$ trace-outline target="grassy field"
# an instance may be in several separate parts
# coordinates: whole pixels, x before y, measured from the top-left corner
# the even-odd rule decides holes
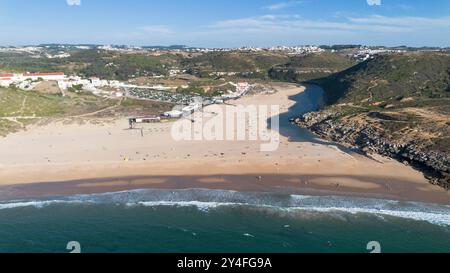
[[[89,93],[71,93],[65,97],[53,94],[45,94],[32,91],[26,91],[18,89],[4,88],[0,88],[0,135],[4,136],[12,132],[22,129],[27,125],[44,119],[73,118],[93,119],[98,118],[125,117],[137,115],[149,115],[158,114],[170,109],[173,105],[166,103],[138,100],[128,98],[120,99],[106,99],[95,96]]]

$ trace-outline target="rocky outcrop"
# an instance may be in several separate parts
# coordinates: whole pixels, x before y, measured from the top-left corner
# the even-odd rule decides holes
[[[307,113],[291,121],[300,126],[309,129],[317,135],[323,138],[356,147],[364,153],[374,153],[393,158],[405,164],[407,164],[423,172],[425,176],[432,183],[440,186],[448,190],[450,189],[450,176],[449,172],[450,166],[450,159],[448,155],[440,152],[425,150],[420,147],[420,143],[408,142],[410,143],[396,143],[382,136],[382,132],[366,123],[346,122],[341,122],[338,118],[339,112],[325,109],[324,111]]]

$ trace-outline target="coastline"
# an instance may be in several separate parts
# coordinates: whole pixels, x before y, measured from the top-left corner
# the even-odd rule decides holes
[[[319,139],[306,130],[290,124],[289,118],[317,107],[317,87],[311,86],[301,87],[280,83],[278,93],[270,95],[256,95],[240,99],[237,103],[245,105],[274,103],[280,105],[280,147],[276,152],[266,153],[259,151],[260,142],[244,141],[227,142],[223,141],[185,141],[177,142],[170,139],[170,124],[145,125],[143,137],[140,130],[126,130],[126,119],[101,125],[88,123],[83,125],[54,123],[43,126],[32,126],[26,131],[17,133],[0,140],[0,149],[4,152],[0,162],[0,199],[7,200],[59,195],[71,195],[109,192],[147,188],[176,189],[199,188],[244,191],[279,192],[290,192],[300,194],[352,196],[446,204],[450,204],[450,193],[429,183],[421,173],[394,160],[378,156],[368,157],[334,143]]]
[[[255,174],[245,175],[221,175],[199,176],[141,176],[101,178],[76,180],[57,182],[41,182],[3,186],[1,187],[0,202],[6,202],[16,200],[38,199],[59,196],[68,196],[123,192],[143,189],[170,190],[200,189],[205,190],[227,190],[239,192],[252,192],[282,194],[321,196],[331,196],[352,197],[389,200],[427,203],[431,204],[450,205],[450,201],[446,193],[422,191],[418,188],[411,188],[407,181],[394,181],[379,177],[374,178],[366,177],[331,177],[312,175],[302,175],[304,176],[282,174],[278,175],[266,175],[259,177]],[[331,183],[331,181],[358,181],[365,180],[379,187],[361,187],[357,183],[341,186]],[[389,188],[392,182],[396,183],[396,189]]]
[[[269,239],[271,252],[302,252],[321,251],[332,252],[365,251],[367,242],[375,239],[383,244],[384,252],[421,252],[424,248],[439,252],[447,252],[449,244],[450,206],[423,203],[339,196],[300,195],[293,192],[281,193],[242,192],[227,190],[209,190],[192,188],[183,190],[143,189],[110,193],[59,196],[30,200],[16,200],[8,203],[0,202],[0,221],[8,235],[1,238],[2,250],[31,251],[37,252],[63,250],[66,242],[75,238],[82,243],[84,252],[124,251],[129,252],[174,252],[221,251],[225,248],[231,251],[245,251],[258,252],[265,251]],[[33,244],[19,239],[23,237],[33,239]],[[425,232],[430,235],[422,239],[420,235]],[[49,241],[46,234],[54,234]],[[304,244],[312,239],[315,244]]]

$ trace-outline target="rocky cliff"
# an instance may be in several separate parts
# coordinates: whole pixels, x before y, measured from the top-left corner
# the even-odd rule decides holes
[[[398,141],[394,141],[385,136],[385,131],[367,122],[360,122],[357,120],[346,120],[344,122],[338,118],[343,114],[335,109],[326,109],[319,112],[311,112],[292,120],[292,122],[302,127],[307,128],[319,136],[323,138],[353,146],[358,148],[365,153],[376,153],[393,158],[411,166],[423,172],[425,177],[429,179],[431,183],[436,184],[448,190],[450,187],[450,176],[449,172],[450,166],[450,159],[447,153],[438,151],[424,149],[423,143],[413,140],[406,142]]]

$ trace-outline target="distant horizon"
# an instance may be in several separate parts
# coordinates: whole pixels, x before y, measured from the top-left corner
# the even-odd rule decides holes
[[[359,43],[353,44],[354,43],[331,44],[291,44],[293,45],[285,44],[276,44],[269,46],[250,46],[246,45],[234,47],[210,47],[198,46],[179,44],[170,44],[166,45],[154,44],[155,45],[149,44],[142,45],[130,44],[113,44],[91,43],[65,43],[49,42],[51,43],[27,44],[5,45],[0,45],[0,47],[5,48],[11,48],[30,47],[57,46],[97,46],[95,47],[103,46],[122,47],[126,47],[133,48],[131,47],[150,48],[182,48],[191,49],[195,48],[204,49],[230,49],[253,48],[261,48],[284,47],[282,46],[289,47],[316,46],[319,47],[348,46],[348,47],[353,46],[377,47],[392,48],[433,48],[446,49],[450,48],[450,46],[429,46],[425,45],[421,46],[397,45],[392,46],[384,45],[372,45]]]

